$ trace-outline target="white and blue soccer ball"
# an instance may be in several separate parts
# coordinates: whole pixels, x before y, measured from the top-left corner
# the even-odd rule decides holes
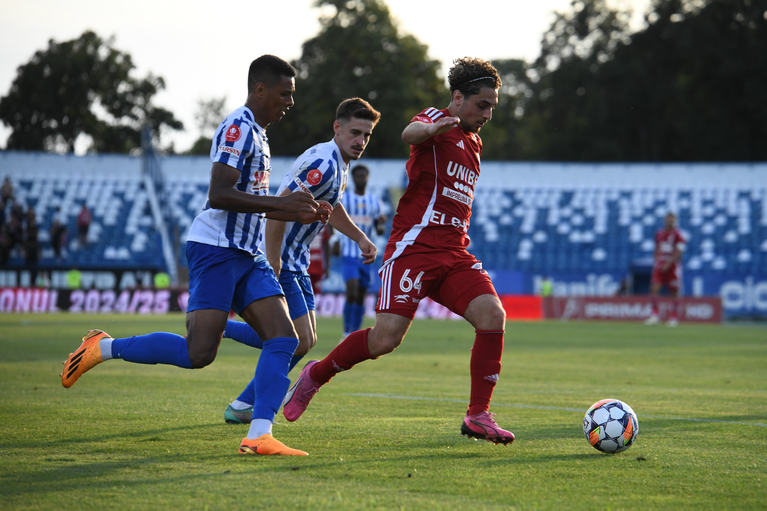
[[[628,448],[634,443],[639,429],[637,416],[630,406],[618,399],[603,399],[593,404],[587,411],[583,420],[583,431],[588,442],[597,450],[607,453],[615,453],[620,452]]]

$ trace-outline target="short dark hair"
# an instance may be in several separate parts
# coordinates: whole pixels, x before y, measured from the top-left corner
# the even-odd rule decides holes
[[[372,121],[374,125],[379,121],[381,114],[376,110],[365,100],[358,97],[344,99],[338,106],[336,112],[336,120],[350,120],[353,118],[363,119]]]
[[[363,171],[368,174],[370,173],[368,167],[360,164],[361,165],[357,165],[351,169],[351,174],[353,175],[358,171]]]
[[[296,69],[286,61],[276,56],[267,54],[259,57],[251,62],[248,74],[248,90],[249,92],[255,88],[256,83],[262,82],[268,85],[273,85],[282,77],[296,77]]]
[[[479,93],[481,87],[490,86],[497,90],[502,84],[500,76],[494,66],[488,61],[482,59],[470,57],[465,57],[454,60],[453,65],[449,72],[448,79],[451,93],[456,90],[460,91],[464,96],[470,96]]]

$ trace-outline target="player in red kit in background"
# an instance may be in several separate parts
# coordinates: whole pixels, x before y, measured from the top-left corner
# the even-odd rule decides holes
[[[406,165],[409,179],[407,188],[399,203],[379,272],[381,279],[375,326],[351,333],[322,360],[309,362],[286,396],[283,412],[287,420],[294,421],[303,413],[314,394],[336,374],[364,361],[392,352],[402,342],[422,298],[429,297],[465,318],[475,329],[476,334],[470,360],[471,389],[468,409],[461,425],[462,434],[506,445],[514,440],[514,434],[498,426],[489,410],[489,403],[500,372],[505,322],[505,313],[491,280],[479,261],[466,250],[469,240],[467,233],[476,183],[479,177],[482,142],[477,133],[490,118],[497,103],[501,80],[496,70],[489,62],[475,58],[464,58],[455,61],[449,73],[451,100],[446,109],[428,108],[413,117],[402,133],[402,140],[410,145],[410,156]]]
[[[308,272],[313,290],[315,295],[321,292],[320,282],[327,276],[330,266],[329,262],[330,250],[330,246],[329,241],[333,230],[331,225],[325,225],[319,233],[312,240],[309,246],[310,254],[309,258],[310,262],[308,268]]]
[[[678,316],[677,312],[679,291],[681,286],[682,269],[681,262],[681,256],[687,241],[677,228],[677,219],[674,213],[668,212],[664,220],[664,227],[656,232],[655,239],[654,262],[651,279],[652,314],[644,323],[649,324],[655,324],[659,322],[658,296],[662,286],[665,285],[673,298],[673,306],[667,324],[672,327],[678,325]]]

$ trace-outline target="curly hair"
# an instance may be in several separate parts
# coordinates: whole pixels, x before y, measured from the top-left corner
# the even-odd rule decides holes
[[[464,57],[454,61],[448,75],[448,79],[451,93],[457,89],[465,96],[470,96],[478,93],[481,88],[487,86],[491,86],[496,90],[500,88],[502,83],[499,74],[493,65],[488,61],[479,58],[469,57]]]

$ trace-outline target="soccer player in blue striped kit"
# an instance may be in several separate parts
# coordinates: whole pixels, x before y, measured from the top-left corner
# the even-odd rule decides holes
[[[281,119],[294,104],[295,69],[285,61],[272,55],[264,55],[252,61],[248,74],[248,95],[245,105],[232,112],[221,124],[214,135],[211,151],[212,166],[208,200],[203,209],[194,219],[187,237],[190,294],[186,317],[187,337],[163,331],[126,338],[112,338],[102,330],[90,330],[83,339],[83,343],[65,362],[62,378],[63,387],[71,387],[82,374],[103,361],[117,359],[146,364],[168,364],[191,369],[204,367],[214,361],[230,309],[236,310],[265,341],[255,372],[256,392],[250,430],[240,444],[239,452],[243,454],[286,455],[308,455],[303,451],[291,448],[272,437],[272,424],[289,384],[288,373],[291,359],[298,344],[298,337],[289,316],[286,300],[275,275],[260,247],[267,218],[312,224],[329,219],[330,205],[317,203],[308,192],[300,190],[277,197],[269,196],[270,152],[265,130],[268,125]]]
[[[346,286],[346,299],[343,310],[344,339],[351,333],[360,329],[364,314],[364,300],[372,279],[370,266],[364,264],[359,248],[346,237],[339,240],[342,259],[342,271]],[[353,192],[346,194],[343,199],[343,204],[353,221],[368,237],[372,236],[374,229],[379,236],[384,233],[386,218],[382,213],[382,206],[380,200],[375,194],[366,192],[369,176],[369,169],[363,165],[357,165],[350,170],[354,187]]]
[[[315,200],[328,202],[333,208],[328,222],[359,250],[361,263],[369,264],[375,261],[377,248],[348,215],[342,201],[348,178],[349,162],[360,158],[380,117],[379,112],[361,98],[349,98],[339,103],[333,125],[334,136],[333,140],[315,145],[298,157],[285,177],[277,193],[282,196],[297,190],[304,190],[312,194]],[[299,223],[268,220],[265,243],[267,257],[277,275],[288,302],[289,311],[300,341],[290,364],[291,369],[316,344],[316,323],[314,295],[308,271],[310,259],[310,243],[323,227],[321,222],[304,225]],[[257,394],[259,382],[254,378],[234,401],[227,406],[224,416],[227,423],[246,423],[251,421],[254,400]],[[254,347],[262,347],[261,336],[246,323],[229,320],[224,335]]]

